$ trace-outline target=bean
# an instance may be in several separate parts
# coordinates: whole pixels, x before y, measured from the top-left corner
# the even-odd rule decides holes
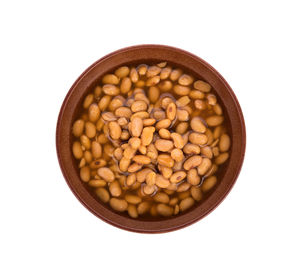
[[[108,182],[113,182],[115,179],[114,173],[108,168],[106,167],[102,167],[97,170],[97,174],[103,179]]]
[[[169,78],[170,75],[172,70],[171,67],[166,67],[162,69],[160,73],[160,76],[161,80],[165,80],[165,79]]]
[[[139,151],[142,155],[146,155],[147,154],[147,150],[146,146],[142,145],[140,145],[138,149]]]
[[[139,75],[143,76],[146,75],[148,68],[148,66],[146,64],[142,64],[138,66],[137,70],[139,74]]]
[[[170,134],[169,130],[163,128],[158,131],[160,132],[158,132],[160,137],[164,139],[168,139],[171,138],[171,134]]]
[[[105,187],[107,183],[105,183],[107,182],[101,179],[94,179],[89,181],[89,185],[93,187]]]
[[[109,126],[110,137],[115,140],[119,139],[121,136],[122,130],[119,124],[115,121],[111,121],[110,123],[109,121],[108,128]]]
[[[127,210],[128,206],[128,203],[124,200],[123,199],[111,198],[109,202],[110,206],[115,210],[119,212],[123,212]]]
[[[222,153],[217,157],[215,159],[215,163],[218,165],[220,165],[226,162],[229,157],[229,156],[228,152],[224,152]]]
[[[128,140],[130,141],[128,141],[130,146],[134,149],[138,149],[140,147],[141,143],[141,139],[136,137],[133,137]]]
[[[176,69],[172,70],[172,71],[170,75],[170,78],[173,82],[178,80],[179,78],[182,74],[182,70],[180,69]]]
[[[182,122],[178,124],[176,128],[176,133],[180,134],[184,134],[187,130],[189,126],[189,124],[185,122]]]
[[[177,85],[176,84],[173,88],[174,93],[181,96],[185,96],[189,94],[190,92],[190,88],[185,86]]]
[[[179,210],[179,205],[175,205],[174,209],[174,213],[172,214],[177,215],[179,213],[180,209]]]
[[[146,75],[148,78],[153,77],[157,75],[161,72],[161,68],[157,66],[151,66],[147,69],[149,70],[147,71]]]
[[[207,83],[203,81],[199,80],[195,82],[194,83],[194,88],[200,91],[208,93],[206,92],[210,92],[211,88],[211,86]]]
[[[214,112],[218,115],[222,115],[223,113],[221,106],[219,104],[215,104],[213,108]]]
[[[87,182],[90,180],[90,168],[87,166],[85,166],[81,168],[80,171],[80,177],[82,181]]]
[[[155,146],[157,149],[158,150],[163,152],[167,152],[173,148],[174,146],[173,142],[169,140],[161,139],[159,139],[155,141]]]
[[[191,154],[200,154],[200,148],[199,146],[195,144],[188,143],[184,146],[183,151],[184,153],[188,155]]]
[[[190,196],[190,192],[188,189],[187,191],[181,192],[179,192],[177,193],[179,200],[182,200]]]
[[[202,147],[201,150],[201,154],[202,154],[208,158],[211,159],[213,158],[213,155],[212,150],[210,146],[204,146],[206,147]]]
[[[83,157],[81,160],[80,158],[80,162],[78,167],[81,168],[86,165],[86,161]]]
[[[102,88],[100,86],[96,86],[94,90],[94,97],[97,99],[101,96],[102,92]]]
[[[135,83],[139,80],[139,76],[137,70],[134,68],[133,67],[130,71],[130,78],[133,83]]]
[[[184,158],[184,157],[183,153],[181,149],[176,148],[171,151],[171,155],[172,159],[173,159],[177,162],[179,162],[183,160]]]
[[[122,190],[120,185],[118,181],[114,180],[116,181],[112,181],[109,185],[109,190],[111,195],[115,197],[119,197],[122,193]]]
[[[119,96],[115,96],[117,97],[114,97],[112,101],[111,101],[109,105],[109,109],[112,111],[114,111],[118,108],[122,106],[123,106],[123,105],[125,101],[123,98],[124,97]]]
[[[101,187],[102,188],[97,188],[95,191],[97,196],[99,197],[102,202],[107,203],[109,201],[110,197],[110,196],[107,190],[106,189]]]
[[[115,115],[111,112],[103,112],[102,115],[102,119],[105,121],[116,121],[117,119]],[[103,127],[104,129],[104,126]]]
[[[173,208],[165,204],[158,204],[156,208],[158,213],[159,214],[165,217],[171,216],[173,213]]]
[[[155,86],[151,86],[148,91],[148,96],[151,103],[156,103],[158,101],[160,93],[159,89]]]
[[[213,135],[212,131],[208,128],[207,127],[205,134],[207,137],[207,144],[212,146],[214,145],[211,145],[213,141]]]
[[[126,78],[123,78],[120,86],[120,90],[122,94],[125,94],[129,92],[131,88],[132,84],[131,79],[128,77],[124,77]]]
[[[142,164],[135,163],[131,164],[128,168],[127,171],[130,173],[136,172],[141,169],[143,165]]]
[[[189,93],[190,98],[195,99],[204,99],[205,97],[205,93],[201,91],[197,90],[191,90],[190,95]]]
[[[109,105],[111,100],[111,96],[110,95],[106,95],[102,97],[98,104],[98,106],[101,111],[105,111]]]
[[[141,170],[142,171],[137,172],[136,177],[137,175],[137,181],[141,183],[145,182],[146,178],[147,175],[151,172],[153,171],[149,168],[145,168]]]
[[[84,128],[84,120],[80,119],[78,120],[76,120],[73,125],[72,132],[73,130],[73,135],[77,137],[80,137],[82,135]]]
[[[209,105],[213,105],[213,106],[217,104],[217,100],[216,96],[212,94],[208,94],[206,97]]]
[[[170,199],[169,204],[170,206],[174,206],[178,203],[179,199],[177,197],[173,197],[175,198]]]
[[[158,86],[161,91],[163,92],[167,92],[171,90],[173,85],[172,82],[168,81],[170,80],[165,80],[161,82],[160,82]]]
[[[145,118],[147,119],[143,119],[143,126],[151,126],[155,124],[156,120],[153,118]]]
[[[210,169],[212,165],[211,160],[207,158],[203,158],[201,165],[198,166],[197,170],[199,175],[205,175],[206,172]]]
[[[170,182],[173,183],[178,183],[182,181],[182,180],[186,178],[186,172],[184,171],[178,171],[174,173],[170,178]]]
[[[100,158],[102,155],[102,147],[98,142],[94,141],[92,142],[92,146],[91,148],[93,157],[96,159]]]
[[[117,85],[119,83],[119,79],[116,75],[112,74],[106,74],[102,79],[102,83],[105,84],[110,84]]]
[[[164,111],[160,110],[155,110],[157,111],[154,111],[153,115],[154,119],[159,120],[157,121],[162,120],[166,118],[166,113]]]
[[[119,165],[119,167],[122,172],[126,172],[127,171],[130,164],[130,159],[128,159],[124,157],[120,160]]]
[[[169,179],[171,176],[173,172],[173,170],[171,168],[163,166],[158,166],[160,167],[160,171],[163,177],[167,179]]]
[[[230,137],[226,134],[222,134],[220,138],[219,144],[219,148],[221,152],[225,152],[229,150],[230,146]]]
[[[131,132],[133,136],[138,137],[141,135],[143,128],[143,122],[141,118],[137,117],[136,117],[132,119],[131,124]],[[143,139],[142,140],[143,142]]]
[[[206,118],[206,123],[207,121],[208,126],[213,127],[220,125],[224,121],[224,117],[223,116],[215,115],[213,116],[209,116],[211,117]]]
[[[144,165],[149,164],[151,163],[151,159],[147,156],[143,155],[137,155],[133,157],[133,161],[137,162],[136,163]]]
[[[85,98],[83,104],[83,108],[86,109],[91,105],[94,100],[94,95],[92,94],[88,94]]]
[[[152,195],[156,190],[156,186],[154,185],[145,185],[143,188],[143,190],[144,194],[148,195]]]
[[[106,95],[113,96],[118,95],[120,93],[120,89],[116,86],[112,84],[105,84],[102,89],[103,89],[103,91]]]
[[[137,218],[138,216],[138,214],[137,209],[135,205],[129,204],[127,209],[129,216],[133,218]]]
[[[206,135],[205,134],[201,134],[194,132],[192,132],[189,136],[189,141],[194,144],[201,145],[202,145],[206,144],[208,139]]]
[[[153,197],[154,201],[166,204],[170,203],[169,202],[169,197],[166,193],[162,192],[159,192]]]
[[[192,168],[199,166],[202,162],[202,157],[198,155],[195,155],[191,157],[186,160],[183,166],[185,170],[190,170]]]
[[[128,176],[127,177],[126,182],[127,186],[132,186],[136,181],[136,175],[137,174],[133,173]]]
[[[128,140],[130,136],[129,132],[125,130],[123,131],[122,131],[120,139],[123,140]]]
[[[160,76],[156,76],[152,77],[148,79],[147,80],[145,85],[148,86],[148,87],[157,85],[160,81]]]
[[[182,108],[186,106],[190,103],[190,98],[187,96],[183,96],[177,100],[176,103],[177,106]]]
[[[168,104],[166,111],[167,118],[172,121],[175,119],[176,115],[177,108],[176,107],[175,103],[172,102]]]
[[[81,144],[77,141],[76,140],[73,144],[72,148],[73,154],[76,159],[81,159],[83,155],[83,150],[82,152]]]
[[[202,193],[201,189],[197,186],[192,186],[190,190],[191,196],[192,196],[194,200],[199,201],[202,199]]]
[[[136,149],[135,149],[130,146],[129,146],[125,148],[123,152],[123,156],[128,159],[132,159],[134,156],[136,152]]]
[[[179,84],[184,86],[188,86],[192,84],[193,82],[193,77],[189,75],[185,74],[184,74],[182,75],[181,75],[178,81]]]
[[[137,112],[132,115],[130,119],[132,121],[133,118],[138,117],[142,119],[150,118],[149,117],[149,113],[145,111],[139,111],[141,112]]]
[[[183,182],[185,183],[182,183],[178,186],[177,191],[178,193],[183,192],[184,192],[190,189],[191,186],[192,185],[187,182]]]
[[[128,67],[127,66],[123,66],[119,68],[115,71],[115,75],[120,78],[120,79],[125,77],[128,76],[128,75],[130,71]]]
[[[159,174],[157,174],[156,177],[156,183],[155,181],[156,186],[160,187],[161,188],[166,188],[170,185],[170,181],[161,175]]]
[[[148,212],[149,211],[151,206],[149,202],[142,202],[138,205],[137,210],[139,215],[142,215]]]
[[[206,127],[202,121],[200,117],[195,117],[193,118],[192,118],[191,122],[190,122],[192,130],[199,133],[205,133],[206,129]]]
[[[88,164],[89,163],[92,162],[93,157],[92,156],[91,152],[89,151],[85,151],[84,154],[84,158]]]
[[[142,145],[146,146],[150,145],[153,139],[153,135],[155,131],[155,128],[151,126],[152,127],[146,127],[143,129],[141,137]]]
[[[189,170],[187,174],[187,179],[188,183],[189,183],[194,186],[199,184],[201,180],[200,176],[198,175],[197,170],[196,168],[193,168]]]
[[[184,142],[183,138],[180,134],[176,133],[172,133],[171,136],[172,140],[173,139],[175,147],[181,149],[184,147]]]
[[[202,100],[197,99],[197,100],[194,101],[194,106],[201,111],[206,109],[207,107],[206,102]]]
[[[167,128],[171,125],[171,120],[169,119],[164,119],[160,120],[158,123],[157,121],[156,128],[158,130],[162,128],[166,129]]]
[[[170,155],[164,154],[160,154],[159,156],[158,154],[157,161],[159,165],[160,163],[160,165],[172,168],[174,165],[174,161],[171,157]]]
[[[219,152],[219,148],[217,147],[213,147],[212,150],[213,156],[217,157],[217,155],[218,157],[220,153]]]
[[[94,124],[90,122],[86,122],[85,125],[85,134],[86,134],[88,138],[92,138],[95,137],[96,133],[96,128]]]
[[[180,202],[179,207],[181,212],[183,212],[187,210],[193,206],[195,202],[193,198],[191,197],[189,197],[184,199]]]
[[[139,196],[131,194],[126,194],[125,197],[125,199],[128,203],[136,205],[137,204],[141,203],[142,201],[142,200]]]
[[[133,102],[132,106],[131,104],[131,108],[132,112],[146,111],[147,109],[147,105],[143,100],[140,100],[138,101]]]
[[[203,183],[201,187],[202,191],[205,192],[211,189],[216,184],[217,180],[216,176],[211,176],[207,178],[206,178]]]
[[[152,171],[146,176],[146,182],[148,186],[152,186],[155,185],[156,181],[156,173]]]
[[[180,109],[178,109],[177,112],[177,119],[180,121],[188,121],[189,119],[189,114],[186,110]]]
[[[127,107],[120,107],[115,110],[115,115],[118,117],[124,117],[128,119],[132,116],[132,112],[131,109],[130,109]]]

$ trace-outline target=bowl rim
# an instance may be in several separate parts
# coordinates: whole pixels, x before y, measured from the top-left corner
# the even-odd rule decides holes
[[[114,226],[128,231],[142,233],[163,233],[177,230],[188,226],[200,220],[206,216],[219,206],[226,197],[233,187],[240,173],[244,160],[246,148],[246,130],[244,118],[240,105],[235,94],[227,82],[217,70],[201,58],[185,50],[176,47],[158,44],[143,44],[139,45],[135,45],[126,47],[112,52],[104,56],[96,61],[83,71],[70,88],[63,101],[60,110],[56,126],[56,149],[58,160],[61,170],[66,182],[73,193],[80,202],[84,206],[93,214],[104,221]],[[238,166],[235,169],[234,175],[231,179],[231,183],[226,190],[222,191],[222,195],[217,200],[210,208],[196,217],[192,218],[183,224],[173,225],[169,228],[167,227],[152,229],[144,227],[140,228],[135,228],[127,226],[123,223],[117,222],[108,218],[91,207],[92,206],[83,199],[82,195],[75,191],[73,185],[70,181],[65,167],[63,163],[61,152],[61,140],[59,135],[61,130],[61,124],[64,112],[69,99],[72,94],[74,89],[82,79],[86,75],[96,66],[105,60],[114,56],[115,55],[125,53],[128,51],[136,50],[149,49],[160,49],[171,50],[173,51],[189,57],[201,64],[208,69],[209,72],[214,74],[226,89],[229,94],[231,99],[234,103],[239,121],[241,130],[241,152],[239,156]],[[151,224],[151,222],[166,222],[167,219],[152,221],[145,221],[134,219],[138,222],[143,222],[144,225]],[[122,216],[124,221],[128,220],[126,217]],[[178,219],[181,216],[177,216]]]

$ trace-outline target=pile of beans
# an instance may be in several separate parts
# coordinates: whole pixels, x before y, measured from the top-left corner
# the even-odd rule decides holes
[[[166,62],[151,66],[143,64],[133,67],[122,66],[110,74],[106,74],[92,92],[85,97],[82,110],[72,129],[74,140],[72,148],[73,154],[78,161],[81,180],[94,188],[95,193],[102,202],[109,204],[112,209],[118,212],[127,212],[131,218],[144,217],[169,217],[189,209],[203,199],[203,194],[213,188],[217,182],[216,174],[219,166],[228,160],[231,141],[226,129],[222,108],[217,101],[217,97],[212,93],[210,84],[184,73],[182,69],[169,66]]]

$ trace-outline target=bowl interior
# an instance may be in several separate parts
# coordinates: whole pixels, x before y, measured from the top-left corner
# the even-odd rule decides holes
[[[116,226],[127,230],[139,232],[164,232],[174,230],[188,225],[202,218],[217,206],[224,198],[228,193],[233,185],[239,173],[243,160],[245,149],[245,128],[242,113],[240,107],[234,94],[229,86],[219,73],[201,59],[187,52],[173,47],[154,45],[144,45],[140,46],[135,46],[119,50],[108,55],[99,60],[88,68],[76,81],[71,88],[65,99],[61,109],[57,125],[57,151],[60,165],[65,178],[69,186],[78,199],[93,213],[105,221]],[[72,125],[81,108],[82,101],[87,94],[91,92],[104,74],[110,72],[123,65],[131,65],[143,63],[147,64],[151,64],[162,61],[166,61],[174,66],[178,66],[195,77],[206,81],[211,84],[213,91],[217,96],[222,107],[232,141],[229,160],[220,169],[218,173],[219,178],[217,185],[210,192],[206,194],[204,200],[194,207],[186,212],[171,218],[147,220],[145,219],[132,219],[124,214],[119,214],[99,202],[95,196],[94,192],[80,180],[79,173],[75,159],[73,157],[71,149],[72,141]]]

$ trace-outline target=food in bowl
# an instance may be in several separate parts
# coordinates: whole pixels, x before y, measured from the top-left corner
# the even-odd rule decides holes
[[[89,94],[84,97],[81,109],[73,124],[72,131],[74,140],[72,147],[73,155],[78,162],[78,172],[82,181],[92,188],[99,201],[110,206],[115,212],[126,213],[133,218],[154,218],[175,216],[190,209],[203,199],[203,195],[213,189],[217,185],[219,169],[229,158],[231,139],[228,133],[226,120],[223,114],[223,109],[211,87],[207,82],[195,78],[184,70],[161,61],[161,63],[151,65],[141,64],[136,66],[124,65],[105,75]]]

